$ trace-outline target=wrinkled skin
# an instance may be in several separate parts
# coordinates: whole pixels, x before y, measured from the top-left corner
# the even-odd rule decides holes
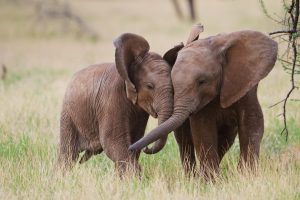
[[[208,178],[218,171],[220,162],[225,154],[233,143],[236,136],[238,133],[240,144],[240,159],[239,166],[249,166],[254,169],[259,155],[260,143],[263,136],[264,128],[263,114],[257,98],[257,88],[259,81],[267,75],[271,70],[275,63],[277,55],[277,43],[268,37],[261,33],[253,31],[240,31],[227,34],[220,34],[209,38],[192,41],[180,50],[178,54],[174,53],[174,58],[176,61],[171,73],[174,90],[174,114],[165,122],[152,131],[142,139],[130,147],[130,150],[137,150],[145,146],[159,138],[168,134],[171,130],[175,130],[175,135],[179,146],[181,157],[186,171],[192,170],[196,164],[195,160],[194,149],[200,162],[200,173]]]
[[[62,168],[71,167],[79,157],[79,153],[85,151],[85,153],[79,162],[81,163],[88,160],[93,155],[103,152],[114,162],[117,170],[121,175],[128,170],[139,172],[140,168],[138,163],[138,159],[140,152],[133,153],[128,151],[128,146],[141,138],[144,134],[145,129],[150,113],[154,118],[158,117],[159,123],[163,122],[170,117],[173,111],[173,92],[170,74],[171,69],[167,62],[159,55],[149,51],[149,46],[146,40],[140,36],[128,33],[120,36],[114,43],[116,47],[115,63],[100,64],[90,66],[76,73],[70,83],[66,91],[61,114],[60,127],[60,143],[58,163]],[[156,150],[159,150],[158,146],[164,147],[165,137],[157,143]]]

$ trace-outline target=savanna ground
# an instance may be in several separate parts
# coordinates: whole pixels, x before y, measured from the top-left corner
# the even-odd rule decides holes
[[[170,1],[150,0],[120,0],[110,1],[82,0],[70,1],[72,8],[92,26],[96,29],[100,36],[98,40],[68,32],[64,33],[59,20],[38,24],[35,20],[33,6],[25,1],[16,4],[11,1],[0,0],[0,64],[4,62],[8,69],[6,80],[0,80],[0,199],[300,199],[300,125],[299,102],[291,101],[288,105],[288,122],[290,133],[288,143],[280,133],[282,129],[282,120],[277,115],[282,112],[281,106],[269,107],[283,98],[289,87],[289,75],[284,72],[278,62],[268,77],[261,82],[259,89],[259,97],[265,117],[265,133],[261,147],[260,165],[255,175],[246,172],[240,173],[236,168],[239,155],[239,146],[237,141],[221,163],[221,172],[215,183],[205,183],[197,178],[188,180],[184,175],[179,159],[178,150],[173,135],[170,135],[166,147],[158,154],[151,156],[142,155],[140,161],[143,168],[143,176],[141,180],[135,178],[120,180],[115,176],[113,163],[103,154],[94,157],[83,165],[77,165],[75,169],[63,176],[53,168],[56,161],[59,133],[59,118],[64,91],[73,73],[85,66],[100,62],[113,61],[114,55],[113,39],[124,32],[132,32],[140,34],[148,39],[152,50],[162,54],[174,45],[187,39],[191,23],[177,19]],[[199,20],[205,25],[205,31],[201,37],[219,33],[247,29],[271,32],[279,28],[262,13],[258,1],[236,0],[211,0],[197,2]],[[270,11],[280,13],[280,1],[267,0],[267,5]],[[147,131],[156,126],[156,120],[150,120]],[[298,90],[293,97],[299,97]]]

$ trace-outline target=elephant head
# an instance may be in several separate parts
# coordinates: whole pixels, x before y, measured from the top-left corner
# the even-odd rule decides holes
[[[179,51],[173,68],[171,74],[174,90],[174,110],[173,114],[169,119],[152,131],[138,142],[130,146],[130,150],[137,150],[142,148],[161,137],[165,137],[170,132],[180,126],[189,116],[198,112],[206,105],[213,100],[218,98],[222,108],[226,108],[235,103],[263,79],[271,70],[275,63],[277,55],[277,43],[262,33],[254,31],[242,31],[225,34],[221,34],[203,39],[198,39],[193,30],[191,35],[195,40],[189,39],[187,45]],[[173,60],[177,56],[174,54]]]
[[[155,118],[158,118],[158,123],[160,124],[169,118],[173,112],[173,89],[171,79],[171,68],[168,63],[168,59],[164,59],[159,55],[149,51],[150,47],[147,41],[143,37],[130,33],[125,33],[118,37],[114,42],[116,48],[115,55],[115,61],[118,72],[125,82],[125,88],[127,97],[133,104],[138,106]],[[151,149],[145,149],[145,152],[149,154],[158,152],[165,144],[167,136],[160,139]]]

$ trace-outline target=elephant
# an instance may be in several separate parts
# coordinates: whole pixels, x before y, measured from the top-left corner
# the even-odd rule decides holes
[[[187,2],[189,10],[190,19],[191,21],[195,21],[196,17],[195,4],[194,0],[187,0]],[[179,4],[178,0],[172,0],[172,3],[175,9],[176,13],[178,17],[178,18],[182,19],[183,17],[182,11]]]
[[[71,169],[78,159],[80,163],[86,162],[91,156],[104,152],[115,164],[116,171],[121,175],[132,170],[135,173],[140,173],[140,168],[138,161],[140,152],[133,153],[128,151],[128,146],[143,137],[149,116],[149,114],[153,117],[158,119],[159,124],[165,121],[172,115],[173,109],[173,89],[171,81],[171,68],[166,60],[158,54],[153,52],[149,52],[150,47],[146,39],[141,36],[131,33],[124,33],[117,38],[114,42],[115,48],[115,63],[105,63],[92,65],[77,72],[73,77],[66,90],[61,113],[60,124],[60,139],[58,161],[58,166],[64,169]],[[167,138],[165,137],[157,142],[157,147],[163,147]],[[79,159],[80,152],[85,152],[83,156]],[[156,148],[157,151],[161,149]]]
[[[261,32],[246,30],[220,34],[202,39],[198,39],[199,33],[203,31],[201,26],[194,26],[191,32],[186,46],[181,45],[181,49],[177,47],[175,51],[171,50],[167,53],[171,63],[175,63],[171,72],[174,94],[174,110],[171,117],[137,142],[130,146],[129,150],[134,151],[139,150],[160,138],[164,137],[174,130],[176,139],[178,143],[182,162],[186,171],[193,169],[196,165],[195,152],[200,162],[200,174],[207,178],[213,177],[219,170],[219,165],[224,155],[228,150],[238,134],[240,146],[240,158],[238,166],[242,168],[249,168],[254,170],[257,165],[262,137],[264,130],[264,120],[262,110],[257,97],[257,89],[259,81],[268,75],[274,66],[277,56],[278,46],[276,42]]]
[[[2,71],[1,76],[1,80],[5,80],[6,78],[7,72],[7,68],[3,63],[1,67],[1,73]]]

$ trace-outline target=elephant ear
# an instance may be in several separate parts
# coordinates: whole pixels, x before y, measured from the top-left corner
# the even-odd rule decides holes
[[[184,44],[182,42],[178,45],[177,45],[166,52],[163,57],[168,63],[171,67],[174,65],[177,58],[177,55],[180,50],[184,47]],[[192,42],[198,39],[201,32],[203,32],[204,28],[203,25],[199,24],[201,23],[193,25],[193,26],[186,44],[187,45]]]
[[[277,56],[278,46],[276,42],[267,36],[259,32],[251,31],[240,31],[229,34],[217,35],[212,39],[214,47],[221,59],[223,73],[223,77],[220,95],[221,106],[224,108],[228,107],[237,101],[256,85],[271,71],[275,64]]]
[[[186,45],[190,44],[191,43],[199,38],[199,34],[203,32],[204,30],[203,24],[202,26],[200,23],[198,24],[193,25],[192,29],[191,30],[190,34],[186,43]]]
[[[138,35],[130,33],[125,33],[114,40],[114,45],[116,49],[115,52],[115,61],[117,70],[119,74],[125,81],[126,92],[127,98],[133,102],[135,105],[137,101],[137,92],[132,80],[133,80],[133,74],[137,65],[141,64],[146,53],[149,51],[150,47],[147,41],[142,37]]]
[[[177,55],[180,50],[184,47],[184,44],[182,43],[180,44],[175,46],[169,50],[164,54],[163,59],[167,61],[168,64],[172,67],[174,65],[177,58]]]

